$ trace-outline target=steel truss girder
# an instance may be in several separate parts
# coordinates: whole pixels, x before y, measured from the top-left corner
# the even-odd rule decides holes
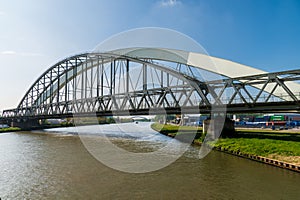
[[[124,112],[127,110],[140,110],[162,108],[166,108],[170,109],[191,106],[199,106],[199,102],[203,105],[209,106],[209,102],[206,96],[209,92],[197,89],[202,84],[192,78],[185,75],[173,69],[158,65],[151,62],[126,57],[122,57],[110,54],[84,54],[64,60],[52,67],[43,74],[31,87],[21,101],[17,109],[4,112],[5,116],[45,116],[64,115],[74,112],[80,113],[95,112]],[[133,74],[137,65],[141,69],[141,73]],[[142,85],[141,90],[137,88],[140,80]],[[191,101],[191,96],[199,101]]]
[[[300,70],[294,70],[290,71],[275,73],[270,73],[251,76],[244,77],[232,78],[207,82],[206,83],[207,87],[214,88],[211,90],[215,91],[214,99],[222,101],[222,103],[227,105],[227,107],[232,105],[239,104],[243,104],[249,107],[254,107],[259,104],[265,103],[278,102],[293,102],[299,105],[300,97],[300,86],[295,92],[295,87],[293,87],[293,92],[290,88],[291,84],[295,84],[295,81],[300,81]],[[270,92],[264,91],[267,87]],[[227,91],[231,90],[231,92]]]
[[[9,117],[20,116],[66,116],[73,112],[84,113],[94,112],[99,113],[121,113],[132,112],[139,113],[139,111],[164,108],[164,110],[175,111],[183,107],[201,108],[203,112],[213,106],[221,107],[225,104],[230,112],[248,112],[253,112],[256,108],[265,110],[268,106],[272,107],[276,103],[282,107],[276,110],[288,110],[287,104],[295,112],[299,106],[300,94],[300,87],[298,93],[290,89],[290,82],[300,81],[300,70],[295,70],[283,72],[262,74],[257,75],[204,82],[200,81],[194,76],[192,66],[186,66],[188,70],[182,71],[182,65],[178,62],[176,69],[162,65],[150,59],[140,60],[133,58],[105,53],[87,53],[68,58],[56,64],[40,76],[27,92],[16,109],[3,111],[3,116]],[[278,93],[279,88],[284,95]],[[269,92],[264,92],[267,87]],[[138,84],[142,86],[137,88]]]

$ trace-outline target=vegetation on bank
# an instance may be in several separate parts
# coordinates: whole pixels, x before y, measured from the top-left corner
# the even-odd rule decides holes
[[[300,164],[300,141],[288,141],[273,139],[246,138],[220,138],[214,146],[224,148],[231,151],[236,151],[252,155],[262,156],[270,158],[284,161],[295,164]]]
[[[241,152],[247,154],[266,157],[278,160],[287,162],[293,164],[300,165],[300,131],[277,131],[267,130],[253,129],[243,130],[239,129],[233,134],[231,134],[231,137],[219,138],[215,144],[210,143],[216,147],[223,148],[232,151]],[[174,136],[179,128],[179,126],[156,124],[151,125],[154,130],[160,130],[160,132],[166,135],[170,133]],[[194,140],[201,143],[203,140],[202,132],[202,128],[190,127],[180,127],[180,129],[187,130],[193,130],[197,129],[198,133],[198,137]]]
[[[162,133],[160,134],[168,135],[174,137],[178,134],[195,134],[196,132],[195,139],[200,139],[202,134],[202,127],[186,126],[181,126],[165,124],[153,123],[151,126],[152,129],[156,131]]]
[[[7,132],[9,132],[20,131],[21,129],[17,127],[9,127],[7,128],[2,128],[0,129],[0,133]]]
[[[252,155],[262,156],[283,161],[298,165],[300,165],[300,132],[296,132],[286,131],[285,132],[265,130],[238,130],[232,138],[220,138],[214,146],[219,147],[226,148],[227,150],[236,151]]]

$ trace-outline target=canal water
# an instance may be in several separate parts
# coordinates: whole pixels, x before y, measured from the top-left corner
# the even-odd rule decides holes
[[[204,159],[198,159],[199,146],[191,146],[186,153],[175,162],[168,166],[159,170],[147,173],[127,173],[111,169],[94,158],[87,150],[76,133],[76,128],[60,128],[49,130],[30,132],[6,133],[0,134],[0,200],[13,199],[273,199],[300,199],[300,174],[298,173],[278,168],[219,152],[212,151]],[[112,125],[104,125],[103,128],[114,144],[133,152],[142,152],[152,151],[163,146],[171,139],[150,130],[150,124],[139,123],[149,127],[149,131],[142,131],[129,134],[113,131]],[[139,126],[138,124],[126,124],[127,128]],[[95,130],[95,126],[88,126],[87,132]]]

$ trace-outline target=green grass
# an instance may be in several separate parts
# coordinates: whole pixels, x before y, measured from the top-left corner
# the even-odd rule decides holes
[[[202,127],[184,126],[180,126],[165,124],[153,123],[151,126],[151,128],[158,132],[162,133],[161,134],[173,136],[180,134],[195,134],[196,132],[195,139],[196,139],[200,138],[202,134]]]
[[[234,151],[238,151],[249,154],[254,155],[264,156],[267,157],[273,154],[284,156],[300,156],[300,142],[298,141],[287,141],[274,139],[270,139],[248,138],[226,138],[224,139],[219,139],[215,145],[213,146],[217,147],[221,147]]]
[[[9,127],[7,128],[2,128],[0,129],[0,133],[3,132],[7,132],[20,131],[21,129],[17,127]]]
[[[284,131],[262,130],[258,129],[250,129],[246,130],[242,129],[238,129],[235,133],[232,138],[222,138],[218,139],[214,146],[219,147],[225,148],[232,151],[238,151],[247,154],[268,157],[294,163],[300,164],[300,131],[298,132],[286,130]],[[154,123],[152,124],[152,128],[157,131],[166,135],[173,135],[186,133],[190,133],[196,130],[198,135],[195,139],[196,141],[201,143],[202,139],[202,128],[183,126],[166,125]],[[181,132],[177,133],[180,127]]]
[[[250,130],[237,130],[232,138],[221,138],[215,143],[215,147],[222,147],[234,151],[238,151],[249,154],[254,155],[265,156],[269,156],[273,154],[284,156],[300,156],[300,133],[298,132],[285,131],[261,130],[258,129],[254,130],[248,129]]]

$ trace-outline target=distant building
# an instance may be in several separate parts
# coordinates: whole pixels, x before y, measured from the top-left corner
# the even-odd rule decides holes
[[[208,117],[209,116],[198,114],[185,114],[183,118],[183,125],[192,126],[201,126],[203,125],[203,121],[207,119]]]

